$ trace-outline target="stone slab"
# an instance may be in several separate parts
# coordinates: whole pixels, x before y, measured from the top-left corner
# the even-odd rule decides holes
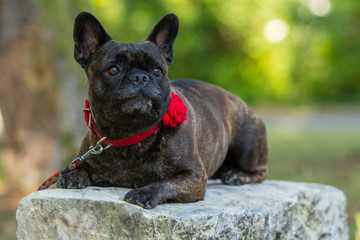
[[[346,199],[343,192],[333,187],[319,184],[268,180],[260,184],[253,184],[241,186],[231,186],[223,185],[218,181],[209,181],[205,200],[194,203],[171,203],[160,205],[150,211],[123,201],[123,197],[129,189],[123,188],[108,188],[90,187],[79,190],[54,189],[35,192],[24,198],[20,201],[17,212],[18,229],[17,236],[18,240],[29,239],[348,239],[348,232],[346,208]]]

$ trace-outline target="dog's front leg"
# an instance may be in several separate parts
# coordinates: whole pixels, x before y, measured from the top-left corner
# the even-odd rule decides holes
[[[198,172],[191,170],[187,170],[179,172],[170,179],[155,182],[148,185],[144,187],[136,189],[130,191],[125,195],[124,200],[130,203],[138,205],[144,208],[149,209],[153,208],[157,205],[167,201],[186,202],[193,202],[203,200],[205,195],[207,180],[207,176],[205,170]]]

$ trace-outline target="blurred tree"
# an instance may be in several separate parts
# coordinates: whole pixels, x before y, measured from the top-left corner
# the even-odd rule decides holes
[[[5,131],[5,136],[2,143],[3,166],[7,187],[12,190],[24,192],[32,191],[39,182],[45,169],[52,169],[57,158],[55,154],[57,147],[57,132],[59,121],[59,110],[57,85],[54,80],[54,69],[47,54],[49,43],[46,33],[39,25],[36,6],[29,1],[23,0],[16,0],[12,1],[0,0],[1,17],[0,26],[1,35],[0,44],[0,70],[1,74],[0,83],[0,106],[3,116]]]
[[[70,161],[74,155],[85,128],[78,125],[76,119],[81,118],[81,111],[82,103],[85,93],[79,90],[76,73],[68,63],[70,54],[63,55],[64,43],[72,45],[72,19],[78,11],[76,7],[77,1],[73,1],[60,11],[56,8],[54,3],[50,6],[43,3],[24,0],[16,0],[12,1],[0,0],[0,71],[2,75],[0,79],[0,107],[3,117],[5,132],[2,141],[2,169],[8,190],[13,193],[27,193],[35,190],[41,182],[56,170],[62,160]],[[73,9],[74,15],[64,14],[68,8]],[[62,34],[68,30],[66,39]],[[46,20],[53,13],[51,21]],[[52,25],[56,21],[57,27]],[[75,139],[78,144],[73,144]]]

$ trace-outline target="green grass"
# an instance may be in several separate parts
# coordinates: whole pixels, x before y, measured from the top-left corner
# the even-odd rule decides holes
[[[16,232],[17,225],[15,215],[15,211],[13,210],[8,209],[0,208],[0,240],[16,240],[15,232]]]
[[[271,146],[269,164],[269,178],[295,181],[314,182],[331,185],[343,190],[347,198],[350,230],[350,239],[354,238],[355,226],[354,217],[355,213],[360,211],[360,190],[359,186],[360,180],[360,128],[355,130],[313,131],[308,130],[296,131],[287,131],[269,128],[268,133],[269,141]]]

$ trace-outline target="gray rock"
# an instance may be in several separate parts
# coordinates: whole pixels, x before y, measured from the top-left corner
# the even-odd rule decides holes
[[[80,190],[73,190],[57,189],[34,192],[20,201],[17,213],[18,228],[17,233],[17,239],[157,239],[348,239],[348,233],[346,209],[346,199],[343,192],[333,187],[318,184],[277,181],[268,180],[263,183],[240,186],[229,186],[223,185],[218,181],[209,181],[205,200],[196,203],[176,204],[172,203],[160,205],[150,211],[123,201],[123,196],[130,189],[120,188],[108,188],[90,187]]]

